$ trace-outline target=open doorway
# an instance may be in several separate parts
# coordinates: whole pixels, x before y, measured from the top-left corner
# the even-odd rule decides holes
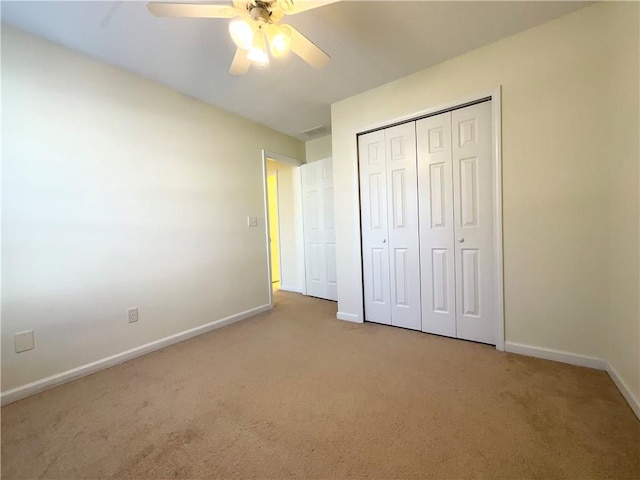
[[[263,151],[263,159],[264,165],[265,219],[266,223],[265,236],[268,258],[268,283],[270,303],[273,303],[273,294],[278,290],[305,293],[305,275],[301,185],[300,168],[301,162],[284,155]]]
[[[269,235],[272,289],[274,292],[280,289],[281,283],[280,250],[279,218],[278,209],[279,204],[278,193],[278,171],[276,167],[270,164],[276,163],[268,159],[267,186],[267,191]]]

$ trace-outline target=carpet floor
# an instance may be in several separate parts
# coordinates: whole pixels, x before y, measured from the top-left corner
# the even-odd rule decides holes
[[[278,291],[275,310],[211,332],[20,401],[2,408],[2,478],[33,478],[71,479],[88,478],[363,478],[556,478],[579,479],[593,478],[640,479],[640,424],[606,373],[497,351],[493,347],[373,324],[352,324],[336,320],[336,303]]]

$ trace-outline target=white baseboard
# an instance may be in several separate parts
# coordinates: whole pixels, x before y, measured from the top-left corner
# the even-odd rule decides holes
[[[555,361],[559,362],[606,371],[609,375],[616,386],[639,420],[640,420],[640,404],[626,384],[608,361],[600,358],[581,355],[539,347],[535,347],[512,342],[505,342],[505,351],[518,354]]]
[[[280,289],[280,290],[297,293],[303,293],[303,291],[302,289],[298,287],[294,287],[286,285],[281,284]]]
[[[340,320],[347,321],[355,323],[363,323],[362,317],[358,316],[360,315],[341,312],[337,312],[336,318]]]
[[[622,379],[617,372],[608,361],[606,370],[609,375],[619,390],[622,395],[629,405],[639,420],[640,420],[640,403],[638,399],[633,394],[627,385]]]
[[[518,354],[539,358],[585,367],[601,370],[607,370],[607,362],[603,359],[566,352],[539,347],[531,346],[507,341],[505,344],[505,351]]]
[[[271,309],[271,305],[264,305],[236,314],[166,337],[91,363],[20,386],[0,393],[0,405],[5,405],[54,387],[105,369],[165,347],[207,332],[253,316]]]

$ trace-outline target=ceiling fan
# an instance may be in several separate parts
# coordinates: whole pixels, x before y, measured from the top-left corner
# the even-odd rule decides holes
[[[230,70],[230,74],[239,75],[246,74],[252,63],[263,66],[269,63],[269,53],[275,58],[283,56],[290,50],[312,66],[319,69],[327,65],[330,59],[328,55],[292,26],[278,23],[284,16],[298,13],[339,1],[340,0],[233,0],[231,4],[202,4],[151,2],[147,4],[148,11],[158,17],[222,18],[234,19],[229,23],[229,32],[237,48]]]

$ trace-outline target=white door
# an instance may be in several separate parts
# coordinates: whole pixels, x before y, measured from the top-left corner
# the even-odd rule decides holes
[[[419,244],[417,182],[415,122],[401,125],[385,129],[387,185],[387,197],[389,242],[389,259],[391,298],[391,325],[418,330],[421,330]]]
[[[452,143],[455,234],[456,305],[457,337],[492,344],[496,343],[493,269],[494,257],[493,167],[491,141],[491,102],[486,102],[452,111]]]
[[[416,127],[417,132],[419,193],[421,274],[422,294],[422,331],[456,338],[456,312],[454,228],[453,186],[451,131],[451,113],[448,112],[417,121]]]
[[[391,299],[388,245],[386,160],[385,141],[384,131],[377,131],[358,137],[359,153],[360,186],[361,200],[361,221],[365,316],[367,321],[391,325]]]
[[[365,320],[419,330],[421,326],[420,309],[420,285],[416,154],[415,122],[359,136],[359,155],[364,288],[365,294]]]
[[[333,202],[333,171],[331,159],[325,159],[302,166],[303,225],[304,231],[305,257],[305,275],[307,295],[337,301],[335,226]]]
[[[422,302],[422,330],[426,332],[495,344],[495,321],[493,267],[494,243],[493,188],[493,164],[491,144],[491,102],[479,104],[417,121],[419,189]]]

